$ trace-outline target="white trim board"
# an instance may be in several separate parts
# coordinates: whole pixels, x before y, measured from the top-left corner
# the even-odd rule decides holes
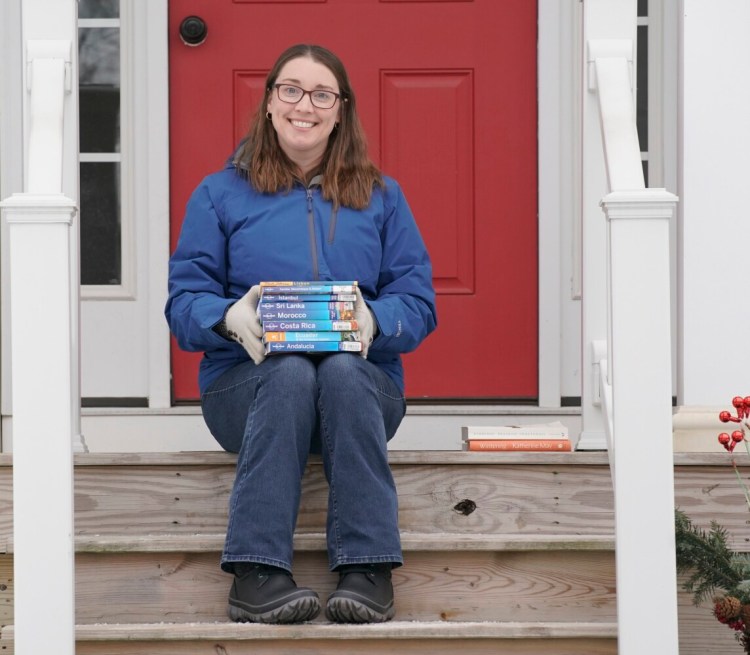
[[[0,3],[0,200],[23,191],[23,131],[22,86],[21,9],[20,0]],[[0,332],[3,336],[0,348],[1,377],[0,394],[0,409],[3,415],[10,412],[11,400],[10,377],[11,373],[10,327],[8,227],[6,221],[0,223],[0,320]]]
[[[185,406],[161,409],[137,408],[108,409],[90,408],[82,410],[82,427],[83,435],[90,452],[165,452],[221,450],[206,428],[198,406]],[[407,413],[396,435],[389,445],[391,450],[461,450],[461,427],[468,425],[519,425],[559,421],[568,427],[574,444],[580,431],[580,408],[542,409],[530,406],[417,405],[407,407]],[[3,416],[3,431],[10,437],[12,419]],[[12,444],[9,438],[5,450],[9,452]]]

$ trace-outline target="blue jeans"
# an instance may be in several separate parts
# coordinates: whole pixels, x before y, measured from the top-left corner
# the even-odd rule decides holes
[[[396,566],[403,563],[398,526],[397,492],[387,458],[387,441],[393,437],[405,413],[405,399],[394,382],[380,368],[356,354],[340,353],[319,358],[290,354],[270,356],[257,366],[251,361],[239,364],[215,380],[202,396],[202,412],[209,430],[225,450],[239,453],[233,490],[230,499],[228,526],[221,567],[231,573],[235,562],[257,562],[292,570],[293,537],[301,495],[301,482],[309,452],[321,452],[329,489],[326,532],[329,563],[331,571],[344,564],[390,562]]]

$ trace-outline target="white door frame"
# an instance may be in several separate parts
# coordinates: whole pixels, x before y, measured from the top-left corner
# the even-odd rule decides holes
[[[135,0],[120,0],[121,94],[121,125],[123,160],[121,165],[123,234],[123,276],[128,270],[132,273],[123,279],[123,287],[87,286],[82,288],[81,319],[82,329],[82,397],[145,398],[148,407],[169,407],[169,336],[163,313],[166,291],[167,258],[169,253],[167,1],[159,0],[146,3]]]
[[[148,348],[148,403],[150,408],[169,408],[171,404],[170,338],[164,312],[167,295],[168,259],[170,251],[169,234],[169,107],[168,84],[168,0],[150,0],[133,3],[134,33],[143,35],[143,42],[133,51],[136,88],[143,102],[134,103],[138,106],[135,116],[135,133],[143,136],[136,154],[134,186],[136,190],[135,212],[146,216],[147,236]]]
[[[21,1],[0,3],[0,199],[23,191],[23,166],[18,164],[23,161],[23,97],[19,90],[23,87],[22,75],[21,26]],[[9,340],[4,336],[10,333],[10,316],[8,290],[9,268],[7,245],[9,232],[7,224],[3,220],[0,226],[0,317],[0,333],[2,340],[0,351],[0,367],[2,384],[0,384],[0,413],[4,416],[11,412],[11,394],[10,381],[11,365]]]

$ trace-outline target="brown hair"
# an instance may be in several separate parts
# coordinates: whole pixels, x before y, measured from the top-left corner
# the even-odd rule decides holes
[[[251,184],[260,192],[273,193],[291,189],[295,179],[299,177],[299,172],[295,164],[288,158],[279,145],[272,123],[265,118],[267,104],[275,82],[283,66],[291,60],[306,57],[327,67],[334,75],[339,86],[340,98],[340,122],[331,134],[321,163],[322,177],[322,195],[336,206],[340,205],[357,209],[368,207],[374,185],[383,186],[382,174],[368,156],[366,138],[357,114],[355,96],[343,64],[337,56],[326,48],[317,45],[299,44],[286,49],[279,57],[267,76],[264,96],[253,118],[245,139],[235,155],[234,162],[238,170],[246,176]]]

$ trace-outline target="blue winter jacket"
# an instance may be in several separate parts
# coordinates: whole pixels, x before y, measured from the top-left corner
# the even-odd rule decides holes
[[[404,392],[403,369],[400,354],[412,351],[436,326],[435,296],[431,276],[431,263],[422,238],[401,189],[393,179],[385,178],[385,189],[375,188],[369,207],[361,211],[342,207],[334,211],[331,202],[324,200],[315,178],[307,188],[299,182],[290,191],[273,194],[258,193],[230,164],[223,170],[205,178],[189,199],[179,240],[169,265],[169,295],[165,311],[171,330],[183,350],[204,352],[198,379],[201,393],[224,371],[249,358],[242,346],[219,335],[213,328],[221,322],[228,308],[252,286],[266,280],[358,280],[364,298],[376,318],[378,333],[368,352],[368,359],[387,373]]]

